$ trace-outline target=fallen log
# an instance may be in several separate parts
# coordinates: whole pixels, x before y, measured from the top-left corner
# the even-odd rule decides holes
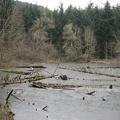
[[[6,103],[8,103],[8,100],[11,95],[13,91],[13,88],[9,93],[6,99]]]
[[[4,85],[15,84],[26,83],[26,81],[20,81],[22,82],[17,81],[19,82],[9,82],[5,83],[7,82],[0,83],[0,85]]]
[[[1,72],[4,72],[17,74],[26,75],[28,75],[32,72],[27,72],[15,70],[7,69],[0,69]]]
[[[30,66],[24,65],[19,65],[15,67],[20,68],[47,68],[41,65],[36,66],[32,65],[33,66],[28,65]]]
[[[67,88],[74,88],[83,87],[79,85],[71,85],[59,84],[47,83],[37,82],[33,82],[32,86],[34,87],[41,88],[53,88],[60,89],[64,88],[62,89]]]

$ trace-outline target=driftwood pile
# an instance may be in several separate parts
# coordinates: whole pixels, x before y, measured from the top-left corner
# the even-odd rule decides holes
[[[9,74],[8,74],[3,78],[3,82],[1,83],[0,84],[1,85],[15,84],[22,83],[30,82],[35,81],[42,80],[47,78],[51,78],[55,76],[56,75],[38,75],[26,77],[22,78],[21,75],[19,75],[11,79],[9,76]]]

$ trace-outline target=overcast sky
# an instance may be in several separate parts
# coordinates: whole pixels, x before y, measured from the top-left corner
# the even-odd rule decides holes
[[[65,9],[71,4],[72,4],[73,8],[74,6],[78,8],[78,7],[83,8],[87,7],[87,5],[91,2],[93,2],[95,6],[96,4],[100,7],[103,7],[104,6],[103,2],[104,3],[107,1],[105,0],[18,0],[20,1],[27,2],[35,4],[37,3],[39,5],[43,5],[41,6],[47,7],[52,10],[57,9],[60,4],[62,1],[64,9]],[[120,0],[107,0],[109,1],[111,5],[116,5],[118,2],[120,5]]]

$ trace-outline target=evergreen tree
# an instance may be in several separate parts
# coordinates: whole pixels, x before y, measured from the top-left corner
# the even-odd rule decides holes
[[[65,17],[64,13],[63,4],[61,3],[59,7],[59,10],[57,10],[53,11],[53,18],[55,22],[55,28],[53,32],[54,38],[53,39],[53,43],[55,43],[59,51],[59,53],[62,53],[63,40],[62,37],[63,27],[65,26],[66,22],[65,21]]]
[[[98,55],[100,58],[105,58],[105,57],[107,58],[109,54],[109,52],[108,43],[112,40],[114,40],[113,34],[114,28],[114,18],[113,13],[110,6],[109,2],[107,1],[103,10],[99,11],[96,16],[97,18],[95,20],[95,34],[98,42],[96,43],[98,43],[97,47]]]
[[[83,18],[82,10],[79,9],[81,8],[77,9],[76,7],[72,7],[72,5],[71,5],[66,9],[65,14],[65,16],[66,24],[73,23],[71,24],[76,25],[82,28],[83,28],[83,23],[84,25]]]
[[[39,6],[27,3],[24,3],[24,4],[20,2],[17,1],[16,3],[20,8],[21,6],[21,9],[23,13],[24,26],[26,31],[27,32],[32,26],[35,20],[40,17],[40,11]]]

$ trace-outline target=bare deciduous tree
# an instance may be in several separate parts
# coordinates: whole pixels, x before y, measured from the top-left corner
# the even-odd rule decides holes
[[[13,11],[11,17],[10,15],[9,20],[7,28],[7,34],[9,41],[9,45],[10,43],[12,47],[13,45],[17,47],[17,49],[20,45],[21,44],[22,44],[25,38],[25,34],[24,25],[22,14],[20,10],[17,6],[14,5],[13,7]]]
[[[66,55],[72,60],[76,59],[77,55],[76,57],[76,46],[75,45],[77,38],[75,35],[75,33],[73,31],[73,25],[71,24],[66,25],[63,29],[63,37],[62,37],[64,41],[63,49]]]
[[[82,46],[83,42],[81,36],[82,38],[82,32],[80,28],[76,26],[72,27],[74,28],[75,34],[77,38],[76,41],[75,45],[77,57],[80,58],[82,54],[83,44]]]
[[[32,27],[29,31],[29,33],[31,36],[31,43],[33,46],[33,50],[38,53],[38,57],[42,58],[54,54],[56,54],[56,51],[54,47],[51,43],[48,42],[49,38],[48,39],[48,34],[47,30],[54,28],[54,24],[53,20],[52,20],[46,16],[46,14],[44,10],[42,14],[41,12],[41,17],[37,19]]]
[[[88,26],[88,27],[85,28],[84,39],[85,37],[85,47],[84,45],[85,49],[85,54],[87,55],[87,59],[89,62],[92,56],[95,52],[96,42],[96,40],[93,29]]]

